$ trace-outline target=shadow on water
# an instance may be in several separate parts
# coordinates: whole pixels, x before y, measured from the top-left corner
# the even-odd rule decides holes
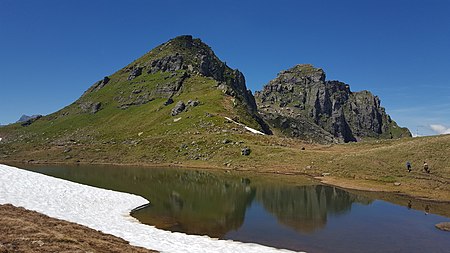
[[[191,234],[208,235],[215,238],[230,239],[246,242],[253,242],[276,247],[313,252],[377,252],[381,250],[400,252],[445,252],[450,246],[450,233],[439,231],[433,227],[435,223],[450,220],[444,217],[433,215],[424,215],[422,207],[426,206],[425,214],[435,211],[449,210],[449,204],[439,203],[431,203],[383,194],[383,198],[392,203],[403,205],[399,206],[383,201],[374,193],[347,191],[334,187],[319,185],[297,178],[294,183],[281,181],[273,175],[261,176],[235,172],[230,173],[188,169],[97,166],[33,166],[26,169],[93,186],[140,195],[149,200],[150,204],[134,210],[132,215],[143,223],[153,225],[162,229]],[[408,244],[397,243],[407,240]]]

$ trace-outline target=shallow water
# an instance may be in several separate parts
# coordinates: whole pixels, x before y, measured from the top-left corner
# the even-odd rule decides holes
[[[275,247],[312,252],[450,252],[450,233],[441,231],[433,227],[436,223],[450,221],[447,217],[431,214],[435,210],[442,210],[450,207],[446,205],[435,206],[431,203],[423,203],[412,200],[398,199],[398,204],[407,202],[409,206],[403,206],[380,200],[362,192],[350,192],[333,187],[319,185],[306,179],[299,179],[292,183],[292,178],[273,175],[267,176],[256,176],[246,173],[231,172],[231,173],[187,169],[122,167],[102,166],[62,166],[29,166],[27,169],[89,185],[141,195],[150,201],[150,205],[134,212],[133,216],[143,222],[163,229],[191,234],[204,234],[218,238],[257,243]],[[396,200],[391,195],[390,200]]]

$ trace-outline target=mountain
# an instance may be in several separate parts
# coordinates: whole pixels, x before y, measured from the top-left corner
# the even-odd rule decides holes
[[[94,114],[106,107],[114,107],[123,110],[142,105],[161,99],[165,100],[163,104],[167,106],[176,101],[180,104],[179,108],[188,106],[187,102],[179,99],[183,95],[189,94],[193,104],[205,104],[209,98],[201,93],[219,90],[232,100],[232,106],[237,121],[250,125],[257,129],[266,132],[270,131],[266,124],[259,118],[255,101],[251,91],[247,89],[243,74],[238,70],[231,69],[215,55],[211,48],[198,39],[194,39],[190,36],[180,36],[159,46],[111,76],[97,82],[86,91],[80,99],[75,102],[78,108],[67,113],[89,113]],[[199,96],[205,97],[203,101],[197,100]],[[173,116],[184,110],[177,112],[172,112]]]
[[[9,156],[11,152],[22,153],[35,149],[34,155],[47,159],[70,160],[95,156],[94,160],[107,161],[125,159],[136,161],[149,162],[181,157],[189,159],[208,159],[217,151],[215,147],[230,135],[246,132],[244,125],[270,135],[270,130],[267,124],[260,118],[254,97],[246,87],[244,75],[238,70],[230,68],[216,56],[209,46],[191,36],[179,36],[157,47],[113,74],[107,76],[96,82],[76,101],[64,108],[54,113],[29,122],[29,124],[14,124],[1,130],[2,143],[10,145],[4,153]],[[54,154],[49,149],[59,149]]]
[[[260,113],[272,128],[276,129],[284,135],[312,141],[325,143],[358,141],[373,138],[391,139],[412,136],[408,129],[399,127],[390,117],[380,105],[380,99],[368,91],[352,92],[348,84],[337,81],[327,81],[323,70],[308,64],[301,64],[279,73],[277,77],[264,86],[262,91],[255,94]]]
[[[23,114],[16,123],[23,123],[28,121],[32,121],[40,118],[41,117],[43,116],[41,115],[32,115],[30,116]]]
[[[286,142],[274,136],[258,137],[253,133],[275,134],[326,143],[354,141],[367,138],[395,138],[409,135],[409,131],[398,127],[381,108],[379,99],[366,92],[351,92],[347,85],[336,81],[326,81],[324,72],[309,65],[300,65],[282,73],[256,94],[256,99],[246,86],[244,75],[238,70],[232,69],[219,59],[208,45],[190,36],[180,36],[160,45],[113,74],[105,76],[90,87],[73,103],[52,114],[0,128],[0,158],[19,160],[25,160],[110,163],[144,163],[173,162],[197,160],[226,164],[254,153],[248,147],[254,142],[253,150]]]

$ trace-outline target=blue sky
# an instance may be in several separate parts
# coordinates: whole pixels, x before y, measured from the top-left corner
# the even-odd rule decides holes
[[[413,0],[367,1],[356,0],[324,1],[287,0],[269,1],[149,1],[79,0],[75,1],[47,0],[0,0],[0,124],[15,122],[22,114],[49,114],[76,100],[87,88],[102,77],[113,73],[158,45],[178,35],[191,34],[209,44],[219,57],[231,67],[240,69],[245,75],[248,87],[253,91],[259,90],[280,71],[301,63],[310,63],[325,70],[329,80],[338,80],[348,83],[353,91],[367,89],[379,96],[388,113],[402,126],[407,126],[413,133],[428,134],[450,131],[450,1],[442,0],[417,1]]]

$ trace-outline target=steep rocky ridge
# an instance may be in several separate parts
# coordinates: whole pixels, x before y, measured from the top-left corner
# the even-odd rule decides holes
[[[390,117],[380,105],[380,99],[368,91],[352,92],[347,84],[337,81],[327,81],[323,70],[308,64],[302,64],[279,73],[277,77],[264,86],[263,90],[255,94],[261,115],[273,128],[278,129],[285,135],[323,143],[357,141],[368,138],[397,138],[411,136],[408,129],[399,127]]]

